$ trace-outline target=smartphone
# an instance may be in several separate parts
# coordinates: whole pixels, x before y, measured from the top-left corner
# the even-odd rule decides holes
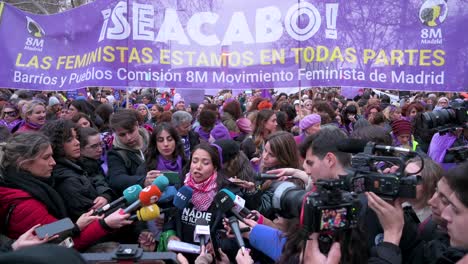
[[[35,229],[35,232],[39,239],[44,239],[48,234],[48,238],[53,236],[58,235],[61,242],[64,238],[71,235],[72,231],[75,227],[74,223],[72,222],[70,218],[65,218],[55,222],[41,226]]]
[[[178,172],[170,171],[163,171],[162,174],[167,177],[169,181],[169,185],[179,185],[181,182],[179,177],[179,173]]]

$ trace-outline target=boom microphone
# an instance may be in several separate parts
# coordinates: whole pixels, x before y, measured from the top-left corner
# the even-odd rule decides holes
[[[150,221],[156,219],[160,214],[160,212],[159,207],[155,204],[153,204],[142,208],[136,212],[136,214],[130,217],[129,220]]]
[[[136,184],[126,188],[123,192],[123,196],[119,198],[108,204],[107,204],[100,208],[95,211],[92,215],[100,215],[112,208],[124,203],[131,203],[135,202],[138,198],[141,191],[142,191],[142,187],[140,185]]]
[[[338,143],[337,145],[337,149],[342,152],[357,154],[358,153],[363,152],[368,143],[367,141],[361,139],[357,139],[349,138],[350,139],[345,139]],[[373,147],[373,151],[376,150],[380,150],[391,153],[398,152],[408,153],[412,153],[414,152],[405,148],[397,147],[382,145],[374,145]]]

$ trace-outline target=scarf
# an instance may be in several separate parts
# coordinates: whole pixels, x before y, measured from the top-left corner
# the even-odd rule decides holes
[[[194,190],[191,200],[192,204],[194,204],[195,208],[200,211],[206,211],[210,206],[213,201],[216,194],[217,186],[216,179],[217,181],[217,172],[215,171],[208,179],[203,182],[199,183],[195,183],[190,173],[187,173],[186,178],[184,184],[190,187]]]
[[[158,160],[157,169],[161,171],[174,171],[179,173],[180,175],[182,172],[182,159],[179,155],[175,160],[168,160],[163,157],[161,156],[163,155],[159,155]]]
[[[24,126],[28,127],[28,129],[37,131],[43,126],[38,124],[37,124],[27,121],[24,124]]]
[[[8,187],[22,190],[28,193],[35,199],[43,203],[47,208],[49,213],[58,219],[61,219],[67,217],[66,208],[62,198],[52,187],[53,182],[51,178],[40,178],[34,176],[28,172],[22,170],[18,170],[11,166],[6,168],[5,186]]]

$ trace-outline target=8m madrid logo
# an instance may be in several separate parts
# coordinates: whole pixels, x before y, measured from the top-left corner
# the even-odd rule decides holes
[[[421,6],[419,13],[420,20],[423,24],[430,28],[425,28],[421,30],[421,44],[442,44],[443,37],[442,36],[442,29],[437,27],[441,25],[446,19],[448,14],[448,8],[446,0],[426,0]]]
[[[31,18],[27,16],[26,17],[27,22],[26,24],[26,28],[31,37],[28,37],[25,42],[25,46],[24,48],[25,50],[36,51],[41,51],[43,50],[45,33],[42,27],[35,21]]]

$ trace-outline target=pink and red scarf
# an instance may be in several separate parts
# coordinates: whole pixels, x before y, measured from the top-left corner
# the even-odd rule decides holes
[[[202,211],[206,211],[210,206],[213,201],[216,194],[217,186],[216,180],[217,178],[217,172],[215,171],[208,179],[203,182],[199,183],[195,183],[190,173],[187,173],[186,178],[184,184],[190,187],[194,190],[191,200],[197,210]]]

